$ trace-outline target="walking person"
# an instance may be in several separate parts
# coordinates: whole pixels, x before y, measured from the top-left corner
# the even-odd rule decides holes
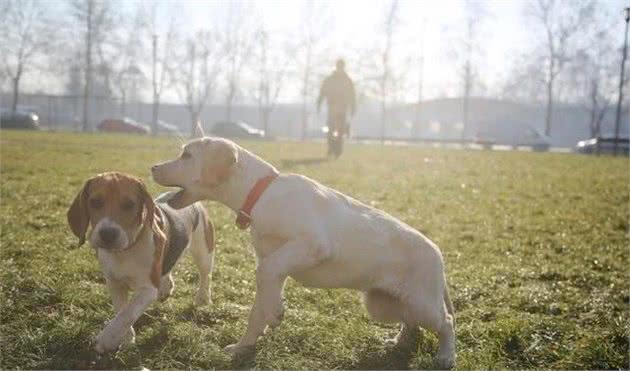
[[[356,96],[353,82],[345,71],[345,62],[342,58],[336,61],[336,69],[322,83],[317,103],[317,112],[319,113],[322,102],[326,100],[328,111],[327,117],[328,135],[328,155],[338,157],[341,155],[343,144],[343,135],[349,135],[349,115],[354,116],[356,109]]]

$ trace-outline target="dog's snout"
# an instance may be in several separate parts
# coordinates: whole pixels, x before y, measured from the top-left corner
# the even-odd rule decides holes
[[[155,171],[158,167],[158,165],[156,164],[152,166],[151,169],[153,171]]]
[[[102,228],[99,232],[99,235],[102,241],[106,244],[110,244],[115,241],[118,237],[119,233],[118,229],[111,227],[104,227],[106,228]]]

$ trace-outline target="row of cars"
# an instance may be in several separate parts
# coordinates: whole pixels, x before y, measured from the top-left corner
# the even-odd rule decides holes
[[[243,122],[219,122],[215,124],[211,130],[211,133],[216,136],[236,138],[255,139],[267,138],[264,131],[253,127]],[[108,119],[101,122],[97,127],[99,131],[108,132],[121,132],[143,134],[150,134],[150,127],[146,125],[129,118],[122,119]],[[175,125],[169,124],[161,120],[158,121],[158,131],[166,133],[179,134],[179,130]]]
[[[33,112],[5,110],[0,110],[0,128],[11,129],[40,130],[39,116]],[[219,122],[214,125],[211,131],[216,136],[253,139],[259,139],[266,138],[265,131],[253,127],[243,122]],[[102,121],[97,125],[97,129],[102,132],[113,132],[143,134],[149,134],[151,130],[149,125],[137,121],[128,117],[117,119],[106,119]],[[178,127],[162,120],[157,120],[158,132],[170,134],[180,134]]]
[[[250,139],[269,139],[264,130],[259,129],[240,121],[234,122],[222,121],[215,124],[211,130],[212,135],[223,137]],[[38,115],[32,112],[0,110],[0,128],[25,129],[37,130],[40,128]],[[126,117],[121,119],[107,119],[100,122],[97,126],[98,130],[104,132],[116,132],[146,134],[150,134],[150,126]],[[609,154],[615,152],[615,139],[611,137],[597,137],[579,141],[574,148],[575,152],[587,154]],[[551,139],[537,132],[533,140],[521,145],[527,145],[538,151],[545,151],[549,149]],[[157,123],[159,132],[171,134],[180,134],[178,127],[159,119]],[[626,138],[618,138],[617,143],[618,152],[628,155],[630,151],[630,140]],[[475,138],[477,144],[491,146],[492,142]],[[325,137],[325,131],[313,133],[312,137]]]

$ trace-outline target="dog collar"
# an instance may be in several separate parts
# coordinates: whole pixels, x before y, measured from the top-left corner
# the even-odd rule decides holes
[[[279,173],[275,172],[272,174],[259,179],[251,190],[250,190],[244,203],[237,213],[236,224],[240,229],[246,229],[250,226],[251,222],[251,212],[257,201],[274,179],[278,177]]]

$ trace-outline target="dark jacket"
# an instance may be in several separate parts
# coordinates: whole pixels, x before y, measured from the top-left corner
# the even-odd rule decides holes
[[[347,114],[348,112],[352,114],[356,111],[356,96],[353,82],[344,70],[336,70],[323,81],[317,103],[318,110],[322,102],[325,98],[328,106],[329,116],[332,114]]]

